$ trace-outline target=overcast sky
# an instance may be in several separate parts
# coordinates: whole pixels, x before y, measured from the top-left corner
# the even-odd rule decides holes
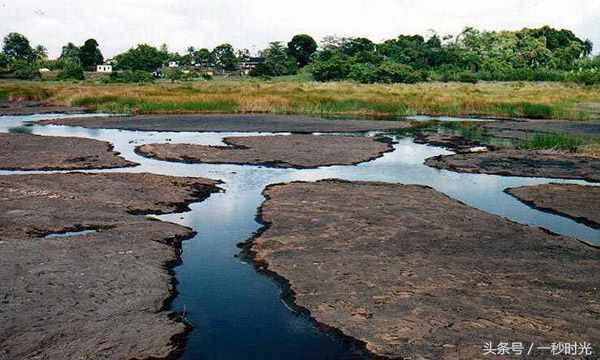
[[[43,44],[48,48],[51,58],[59,55],[62,45],[70,41],[79,44],[89,38],[97,39],[105,56],[110,57],[139,43],[160,44],[166,42],[171,50],[183,52],[188,46],[211,48],[226,41],[238,48],[261,49],[271,41],[288,41],[295,33],[307,33],[318,39],[326,35],[353,36],[365,36],[377,41],[403,34],[428,34],[432,28],[441,34],[456,34],[467,26],[490,30],[541,26],[547,24],[555,27],[572,29],[579,37],[591,39],[596,45],[595,53],[600,47],[600,0],[453,0],[306,0],[298,1],[276,0],[34,0],[0,0],[0,37],[12,32],[24,33],[34,45]]]

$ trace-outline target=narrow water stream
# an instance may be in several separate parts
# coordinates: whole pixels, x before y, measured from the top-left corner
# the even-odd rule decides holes
[[[409,138],[398,138],[395,150],[376,160],[354,166],[334,166],[308,170],[280,169],[251,166],[170,163],[141,157],[134,153],[135,146],[147,143],[191,143],[211,145],[222,144],[222,137],[241,135],[237,133],[191,133],[143,132],[56,126],[31,126],[33,134],[83,137],[109,141],[126,159],[142,164],[137,167],[92,172],[148,172],[176,176],[197,176],[222,180],[225,192],[212,195],[209,199],[201,203],[192,204],[190,212],[160,216],[156,218],[192,227],[198,236],[183,243],[182,264],[175,269],[179,293],[172,305],[173,309],[186,311],[195,328],[189,336],[183,359],[345,359],[364,358],[334,334],[321,331],[309,318],[292,310],[281,298],[281,287],[273,280],[256,272],[252,265],[237,257],[240,251],[236,244],[244,241],[261,227],[255,220],[257,209],[264,200],[261,192],[267,185],[299,180],[308,181],[330,178],[427,185],[469,205],[510,219],[519,223],[537,226],[593,244],[600,245],[600,232],[569,219],[532,209],[502,191],[508,187],[541,184],[550,182],[588,184],[583,181],[566,181],[537,178],[524,178],[470,174],[461,174],[430,168],[422,164],[427,157],[451,153],[441,148],[416,144]],[[0,132],[6,132],[9,128],[21,126],[23,122],[58,116],[0,117]],[[0,171],[0,175],[25,172]],[[245,134],[258,136],[267,134]]]

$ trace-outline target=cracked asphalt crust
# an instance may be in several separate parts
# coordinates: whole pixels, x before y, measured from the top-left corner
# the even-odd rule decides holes
[[[247,246],[257,265],[289,281],[295,304],[309,311],[315,320],[365,343],[368,350],[378,356],[415,359],[484,359],[482,348],[485,342],[520,341],[544,344],[564,339],[582,339],[593,344],[600,344],[600,329],[597,325],[600,315],[600,252],[573,239],[553,235],[538,228],[521,225],[470,207],[427,187],[422,186],[328,180],[315,183],[297,183],[274,185],[265,190],[266,200],[258,216],[266,228]],[[546,359],[548,354],[535,351],[531,358]]]
[[[149,174],[92,174],[71,173],[67,174],[10,175],[0,177],[0,266],[3,270],[0,274],[0,359],[172,359],[181,350],[187,327],[166,309],[175,291],[173,275],[170,270],[179,260],[180,242],[195,235],[191,229],[178,225],[150,219],[143,215],[184,211],[189,203],[202,200],[217,190],[215,182],[207,179],[174,177]],[[47,234],[90,229],[98,232],[77,236],[58,238],[45,238]]]
[[[161,160],[194,163],[258,165],[281,168],[314,168],[322,166],[339,165],[350,165],[372,160],[381,156],[385,153],[393,150],[393,146],[388,143],[381,142],[368,137],[335,136],[291,135],[288,136],[232,137],[223,139],[228,146],[211,146],[188,144],[146,144],[136,148],[136,153],[144,156]]]

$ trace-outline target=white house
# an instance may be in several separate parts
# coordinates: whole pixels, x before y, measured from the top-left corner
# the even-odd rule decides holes
[[[97,67],[96,71],[100,73],[111,73],[113,72],[112,65],[109,65],[105,64],[103,65],[97,65]]]

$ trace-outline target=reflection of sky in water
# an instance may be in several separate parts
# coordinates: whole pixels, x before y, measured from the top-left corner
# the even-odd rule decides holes
[[[600,232],[566,218],[534,210],[502,191],[509,187],[539,184],[553,182],[586,184],[585,182],[456,173],[430,168],[422,164],[426,158],[451,152],[431,146],[415,144],[409,139],[400,139],[393,152],[373,161],[355,166],[334,166],[307,170],[279,169],[250,166],[172,163],[140,157],[133,152],[135,146],[145,143],[191,143],[221,146],[223,137],[241,135],[265,135],[269,134],[144,132],[56,126],[32,126],[33,134],[83,137],[110,141],[122,156],[141,165],[133,168],[104,170],[95,172],[148,172],[177,176],[201,176],[225,181],[222,186],[227,192],[212,195],[207,201],[191,205],[192,212],[157,217],[191,227],[199,233],[195,238],[184,243],[183,262],[176,270],[179,294],[172,306],[177,309],[186,308],[196,329],[190,335],[184,359],[238,359],[242,358],[277,359],[333,359],[354,357],[347,348],[330,335],[321,333],[304,317],[293,313],[279,299],[279,286],[257,273],[253,268],[234,257],[239,251],[236,244],[249,238],[261,226],[254,221],[257,209],[264,199],[260,193],[269,184],[301,180],[306,181],[334,178],[427,185],[467,204],[491,213],[503,216],[520,223],[538,226],[596,244],[600,244]],[[0,132],[21,125],[23,120],[39,120],[49,115],[30,117],[0,117]],[[0,174],[15,173],[0,170]]]

